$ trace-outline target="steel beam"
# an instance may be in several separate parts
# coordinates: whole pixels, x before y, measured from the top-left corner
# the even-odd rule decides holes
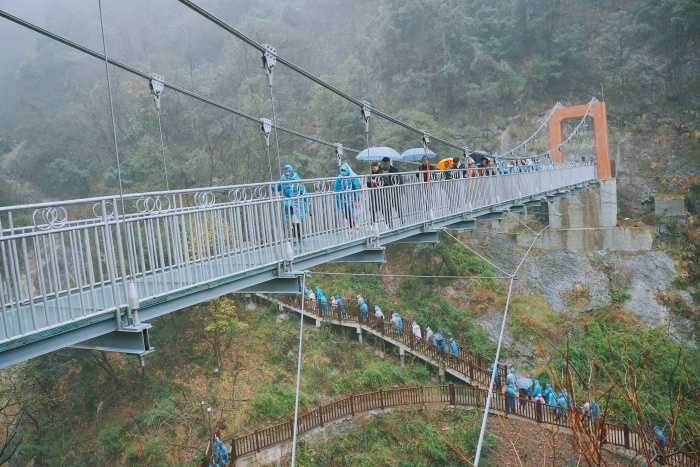
[[[370,249],[341,258],[334,260],[334,262],[341,262],[364,263],[386,263],[385,248],[379,248],[377,249]]]
[[[471,231],[475,229],[477,224],[475,220],[464,220],[446,226],[446,228],[452,230],[456,230]]]
[[[439,242],[439,232],[434,232],[431,231],[427,232],[422,232],[412,236],[398,240],[396,243],[407,244],[435,243]]]
[[[239,291],[242,293],[255,293],[278,294],[297,294],[301,292],[301,272],[298,276],[290,277],[280,277],[257,284],[245,288]]]
[[[153,326],[147,323],[143,323],[133,328],[126,328],[116,331],[84,341],[72,346],[73,348],[91,350],[96,350],[122,353],[143,356],[156,350],[150,344],[149,329]]]
[[[476,220],[480,221],[495,220],[501,220],[504,216],[504,212],[500,211],[491,211],[493,212],[489,212],[476,216]]]

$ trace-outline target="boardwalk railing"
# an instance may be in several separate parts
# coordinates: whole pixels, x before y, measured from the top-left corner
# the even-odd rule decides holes
[[[324,316],[323,310],[317,301],[305,301],[305,312],[321,319],[329,319],[344,322],[357,323],[375,331],[383,337],[387,337],[405,346],[413,351],[429,358],[442,367],[454,370],[465,376],[470,384],[486,388],[490,382],[492,362],[484,356],[472,351],[464,343],[459,343],[459,354],[455,356],[449,354],[449,346],[446,342],[446,352],[440,352],[438,346],[429,344],[425,339],[417,339],[413,334],[410,325],[405,322],[401,331],[387,319],[377,319],[372,312],[365,317],[359,310],[355,301],[342,300],[346,304],[340,308],[329,307],[328,315]],[[282,303],[295,309],[296,312],[300,312],[300,297],[286,297],[281,300],[265,297],[269,301]],[[498,374],[500,383],[506,382],[507,369],[505,365],[498,364]]]
[[[168,300],[171,295],[258,268],[276,265],[303,255],[405,229],[574,186],[595,180],[595,165],[564,165],[517,173],[487,176],[465,177],[463,171],[435,173],[432,181],[424,182],[425,172],[393,174],[391,179],[380,179],[378,188],[368,188],[368,176],[311,179],[282,183],[267,183],[131,194],[4,207],[0,207],[0,343],[116,310],[125,310],[130,301],[154,303]]]
[[[462,385],[447,384],[436,386],[408,387],[384,389],[351,395],[305,411],[298,418],[298,433],[302,434],[331,422],[368,412],[407,406],[420,407],[430,404],[437,404],[481,408],[486,404],[486,390]],[[232,443],[232,458],[244,456],[292,439],[293,419],[233,438]],[[506,398],[498,393],[492,397],[491,411],[507,416],[516,416],[551,426],[568,427],[569,413],[558,416],[555,407],[543,406],[539,409],[533,401],[520,401],[516,399],[515,412],[507,412],[506,407]],[[641,450],[640,435],[625,425],[607,422],[603,427],[608,445],[623,448],[639,454]],[[683,467],[700,466],[700,459],[687,453],[679,452],[665,458],[665,465]]]

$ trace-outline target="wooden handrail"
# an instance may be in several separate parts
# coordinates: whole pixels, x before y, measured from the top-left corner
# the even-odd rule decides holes
[[[385,409],[402,406],[422,406],[426,404],[444,404],[449,406],[482,407],[486,397],[486,390],[464,385],[451,384],[403,387],[353,394],[307,410],[300,415],[299,420],[305,420],[309,415],[325,413],[324,423],[335,421],[380,408]],[[238,458],[292,439],[291,419],[235,438],[231,442],[233,447],[232,451]],[[506,413],[505,396],[496,393],[493,397],[491,410],[496,413],[532,420],[544,425],[561,426],[566,427],[570,411],[562,417],[557,416],[556,407],[546,406],[539,413],[533,400],[522,401],[517,405],[515,413]],[[640,453],[641,447],[636,441],[641,436],[624,425],[606,421],[605,427],[607,444]],[[693,466],[700,466],[700,459],[689,454],[678,452],[666,458],[667,465],[680,467]],[[308,424],[300,423],[299,434],[324,426],[320,417],[311,417],[312,422]],[[379,393],[380,406],[373,405]],[[265,433],[264,439],[260,439],[260,433]]]

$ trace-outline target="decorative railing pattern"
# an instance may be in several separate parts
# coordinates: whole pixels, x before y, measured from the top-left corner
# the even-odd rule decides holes
[[[297,256],[360,240],[370,240],[383,233],[416,226],[585,183],[596,179],[593,165],[543,167],[534,171],[464,178],[465,171],[440,172],[428,183],[414,172],[393,175],[391,180],[400,183],[369,188],[367,176],[351,177],[355,183],[339,183],[350,191],[335,192],[337,178],[319,179],[134,194],[6,207],[0,207],[0,343],[84,318],[126,308],[129,301],[163,300],[173,293],[258,268],[289,261]],[[298,196],[285,197],[280,193],[291,186]]]
[[[361,413],[407,406],[420,407],[431,404],[480,408],[485,407],[487,390],[463,385],[446,384],[437,386],[408,387],[385,389],[350,395],[305,411],[298,417],[298,433],[302,434],[331,422],[354,416]],[[292,439],[293,420],[288,420],[231,439],[232,449],[232,458],[244,456]],[[495,394],[492,399],[490,408],[493,412],[506,416],[515,416],[531,420],[544,425],[567,427],[570,413],[559,415],[554,407],[544,406],[539,411],[534,401],[519,401],[515,405],[515,413],[506,411],[506,398],[500,394]],[[623,448],[639,454],[642,450],[641,435],[626,425],[607,421],[602,427],[605,433],[606,445]],[[700,460],[688,453],[677,452],[666,457],[664,465],[679,467],[700,467]]]

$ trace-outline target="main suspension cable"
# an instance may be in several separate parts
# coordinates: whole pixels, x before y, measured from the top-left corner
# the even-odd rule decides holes
[[[105,56],[105,55],[68,39],[32,23],[20,18],[0,9],[0,17],[8,20],[18,25],[31,30],[69,47],[92,57],[108,63],[129,73],[147,80],[151,80],[151,75],[132,66]],[[176,92],[212,106],[250,121],[259,124],[261,119],[242,111],[212,100],[197,93],[164,80],[162,82],[164,86]],[[337,143],[327,141],[317,137],[307,135],[296,130],[277,125],[275,128],[281,132],[304,139],[308,141],[329,147],[335,148]],[[357,154],[360,150],[345,146],[344,149]]]
[[[301,67],[286,59],[275,54],[278,62],[299,74],[346,100],[360,107],[367,104],[375,114],[386,120],[413,132],[422,135],[426,133],[426,129],[420,129],[409,124],[373,106],[358,98],[354,97]],[[177,0],[182,4],[206,19],[253,47],[264,53],[266,49],[265,45],[253,39],[242,32],[193,2],[189,0]],[[437,137],[433,137],[432,139],[454,149],[461,150],[465,150],[465,145],[456,143]]]
[[[522,157],[514,157],[508,155],[512,154],[519,149],[524,146],[537,136],[547,125],[549,121],[553,115],[556,109],[562,105],[558,101],[548,112],[547,114],[535,131],[527,138],[515,146],[501,154],[497,154],[495,157],[502,159],[522,159]]]

